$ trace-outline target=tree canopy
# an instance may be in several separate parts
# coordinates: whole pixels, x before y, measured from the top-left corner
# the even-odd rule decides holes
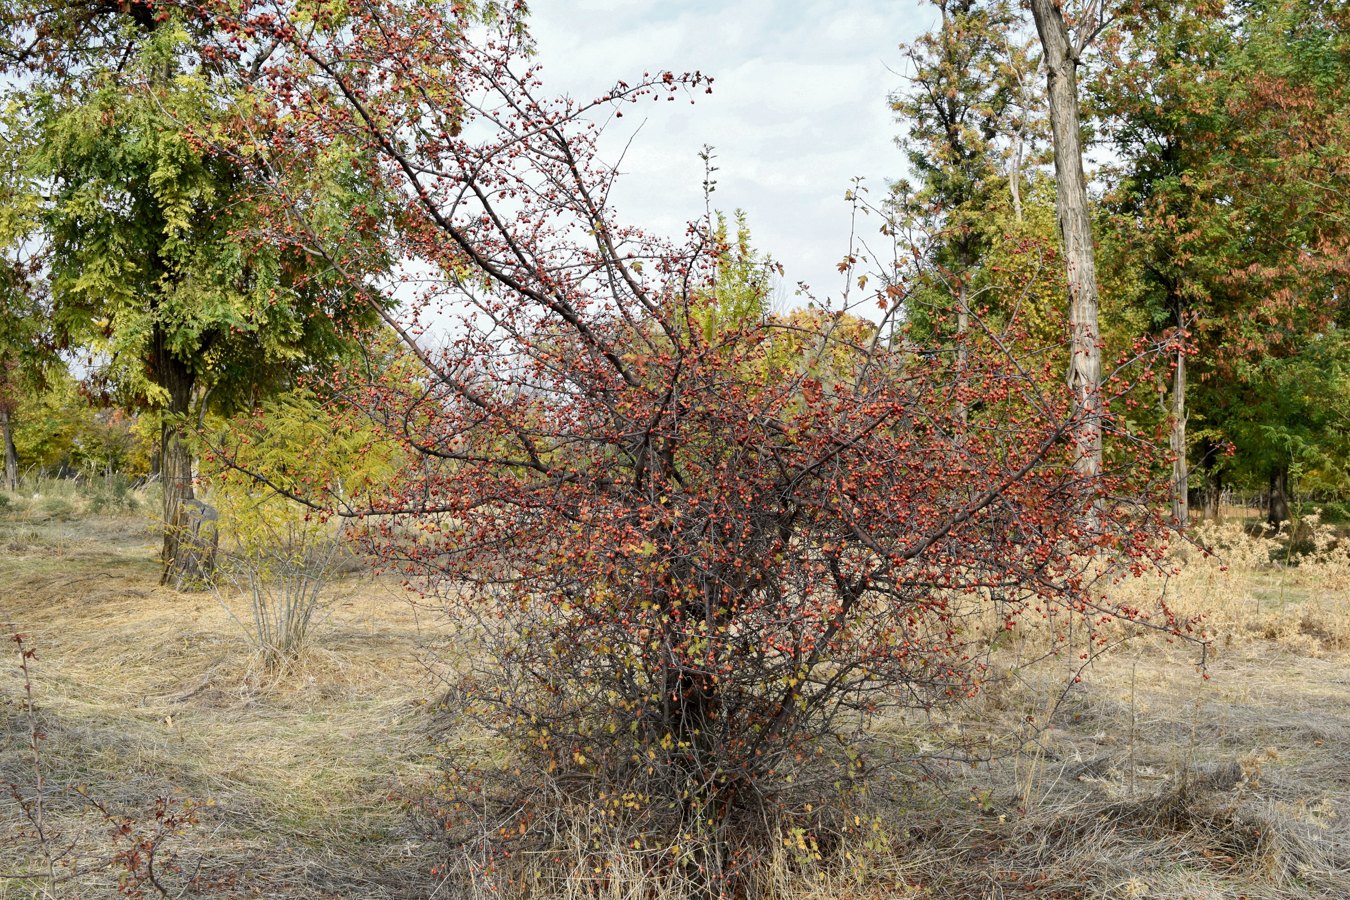
[[[47,248],[44,268],[51,326],[93,353],[92,380],[124,408],[149,410],[162,417],[161,458],[165,486],[165,577],[178,577],[177,504],[192,495],[193,464],[183,431],[208,408],[228,411],[256,403],[266,392],[291,385],[299,373],[328,364],[352,346],[351,339],[376,320],[378,307],[358,281],[333,277],[333,264],[310,250],[307,233],[277,234],[270,226],[287,215],[266,188],[268,174],[223,139],[233,131],[266,127],[252,114],[246,83],[224,82],[220,68],[201,52],[206,26],[196,28],[169,10],[135,4],[115,9],[75,4],[88,19],[32,15],[30,49],[15,64],[29,81],[10,100],[21,107],[33,134],[22,168],[33,197],[43,198],[32,213]],[[292,159],[310,227],[356,229],[370,246],[379,226],[379,203],[341,146],[313,148],[303,160]],[[364,257],[370,273],[384,263],[377,251]],[[370,210],[363,221],[352,221],[352,209]]]

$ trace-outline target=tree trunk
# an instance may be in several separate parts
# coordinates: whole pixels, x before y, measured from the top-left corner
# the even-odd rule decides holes
[[[1220,472],[1216,469],[1208,474],[1204,500],[1204,514],[1207,521],[1218,521],[1220,514],[1223,486]]]
[[[675,673],[676,698],[671,732],[678,746],[686,748],[682,764],[688,792],[684,800],[685,828],[700,834],[702,839],[693,850],[695,872],[690,896],[699,900],[714,900],[728,896],[723,876],[730,836],[726,827],[732,811],[738,802],[736,781],[719,764],[717,749],[721,739],[720,702],[715,678],[705,673],[693,673],[682,669]]]
[[[16,448],[14,442],[14,426],[11,414],[8,410],[0,409],[0,428],[3,432],[4,456],[4,476],[6,489],[11,492],[17,490],[18,468],[18,460]]]
[[[1084,479],[1095,479],[1102,469],[1102,415],[1100,391],[1101,370],[1098,317],[1098,296],[1093,243],[1080,138],[1080,117],[1075,74],[1079,63],[1057,0],[1031,0],[1033,16],[1045,55],[1055,163],[1058,218],[1065,251],[1069,295],[1070,355],[1067,381],[1082,412],[1082,423],[1078,431],[1076,468]]]
[[[156,373],[159,384],[169,392],[169,403],[161,430],[161,467],[163,490],[163,517],[164,533],[161,583],[179,584],[188,573],[185,569],[191,555],[185,537],[183,502],[194,499],[192,481],[192,455],[184,433],[190,409],[194,378],[189,368],[169,352],[160,352],[156,360]]]
[[[1209,521],[1217,521],[1220,515],[1223,486],[1223,475],[1221,466],[1222,448],[1209,437],[1202,437],[1199,442],[1199,457],[1198,464],[1203,473],[1205,485],[1202,497],[1204,517]]]
[[[1288,465],[1281,464],[1276,466],[1270,471],[1269,480],[1269,503],[1267,521],[1272,528],[1278,530],[1284,522],[1289,519],[1288,486]]]
[[[1173,373],[1170,448],[1173,454],[1173,484],[1172,513],[1179,527],[1185,528],[1188,524],[1189,512],[1187,449],[1186,442],[1187,412],[1186,407],[1186,355],[1184,346],[1178,346],[1176,351],[1175,366]],[[1179,304],[1177,310],[1178,330],[1182,324]]]

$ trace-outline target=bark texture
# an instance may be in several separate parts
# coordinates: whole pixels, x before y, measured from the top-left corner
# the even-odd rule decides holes
[[[155,361],[155,372],[159,385],[168,392],[169,402],[161,432],[161,472],[163,488],[163,514],[164,532],[161,582],[180,587],[189,582],[206,581],[211,574],[214,562],[214,540],[208,546],[198,539],[198,524],[190,513],[193,500],[193,458],[184,430],[189,416],[195,379],[190,367],[164,347],[161,339]]]
[[[1268,524],[1274,529],[1278,530],[1289,517],[1288,486],[1288,467],[1284,465],[1278,465],[1271,470],[1269,476],[1269,501],[1267,519]]]
[[[1173,455],[1172,492],[1172,513],[1180,527],[1188,526],[1189,510],[1188,481],[1189,476],[1186,441],[1187,418],[1186,397],[1186,355],[1184,349],[1179,347],[1176,352],[1175,365],[1173,373],[1170,448]]]
[[[1080,136],[1080,115],[1077,91],[1078,48],[1074,46],[1060,8],[1056,0],[1030,0],[1033,15],[1044,53],[1049,95],[1057,192],[1057,214],[1065,251],[1069,295],[1070,355],[1067,380],[1084,413],[1083,424],[1077,436],[1078,448],[1077,470],[1086,478],[1095,478],[1102,468],[1102,414],[1100,393],[1101,367],[1098,318],[1098,294],[1093,243]]]

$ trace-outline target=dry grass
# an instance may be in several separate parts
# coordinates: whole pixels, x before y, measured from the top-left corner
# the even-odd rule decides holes
[[[67,790],[53,802],[59,831],[77,846],[65,858],[83,871],[54,895],[107,896],[115,891],[117,872],[106,867],[114,846],[105,823],[68,790],[81,785],[111,809],[142,819],[150,815],[156,796],[194,798],[201,822],[172,842],[181,859],[230,895],[280,897],[419,897],[431,863],[398,798],[431,775],[417,713],[434,684],[419,661],[444,639],[390,587],[366,580],[347,585],[347,598],[334,608],[313,649],[284,682],[266,678],[237,627],[211,594],[179,594],[159,588],[150,523],[123,518],[52,521],[20,512],[0,522],[0,613],[39,653],[33,665],[46,778]],[[34,777],[22,751],[21,679],[0,680],[7,708],[0,778],[30,791]],[[0,853],[0,872],[32,871],[34,842],[17,834],[24,821],[16,803],[9,796],[0,801],[7,827]],[[0,896],[30,896],[32,889],[0,880]]]
[[[1066,695],[1063,665],[1025,672],[1017,658],[1035,647],[1010,644],[995,657],[998,673],[975,703],[943,723],[894,720],[876,730],[876,744],[908,762],[877,782],[854,813],[876,826],[819,860],[789,837],[763,865],[763,896],[813,900],[897,897],[1312,898],[1344,896],[1350,880],[1350,613],[1350,560],[1325,529],[1302,566],[1283,565],[1275,543],[1236,528],[1218,534],[1228,567],[1195,554],[1164,589],[1179,613],[1205,611],[1219,653],[1201,678],[1195,649],[1144,636],[1093,665]],[[0,617],[30,637],[46,776],[54,789],[48,812],[78,867],[50,896],[114,897],[118,878],[109,826],[71,791],[77,786],[146,826],[156,797],[195,798],[199,823],[164,844],[199,881],[197,896],[395,898],[472,896],[469,885],[440,884],[430,868],[445,861],[443,851],[427,841],[400,798],[414,798],[437,778],[424,700],[439,693],[422,660],[454,652],[450,632],[383,582],[355,578],[295,670],[278,680],[254,663],[246,639],[212,595],[171,593],[158,587],[153,534],[145,519],[89,516],[75,498],[45,498],[0,511]],[[515,897],[668,900],[690,895],[689,882],[651,874],[669,870],[623,848],[596,848],[580,828]],[[31,794],[22,678],[0,678],[6,709],[0,747],[0,778]],[[17,800],[0,797],[0,874],[32,872],[40,859]],[[913,756],[951,742],[996,752],[993,760],[976,766]],[[42,896],[42,879],[0,879],[0,898]],[[1161,580],[1129,590],[1163,591]]]
[[[1350,552],[1334,530],[1312,519],[1300,535],[1303,554],[1290,564],[1286,542],[1239,520],[1195,530],[1215,556],[1187,548],[1177,554],[1180,574],[1126,583],[1138,606],[1162,593],[1180,618],[1199,616],[1211,642],[1203,670],[1199,647],[1144,633],[1084,669],[1082,682],[1065,691],[1079,662],[1072,657],[1032,671],[1020,666],[1045,648],[1043,637],[1032,627],[994,656],[995,673],[978,700],[944,727],[964,744],[998,758],[978,766],[930,765],[932,792],[918,791],[915,806],[893,821],[909,850],[940,856],[943,865],[924,881],[932,897],[1010,896],[1179,898],[1340,898],[1350,893],[1350,627]]]
[[[1059,705],[1055,718],[1019,751],[975,768],[953,765],[930,767],[932,791],[915,795],[923,801],[897,819],[908,848],[940,856],[944,863],[925,881],[931,896],[959,898],[1022,895],[1047,897],[1232,898],[1342,897],[1350,880],[1350,691],[1342,657],[1309,659],[1262,640],[1235,648],[1209,667],[1208,681],[1195,672],[1191,652],[1142,643],[1097,663]],[[986,695],[965,724],[969,731],[1007,735],[1061,694],[1062,681],[1046,674],[1035,680],[1010,680]]]
[[[1272,641],[1297,654],[1315,656],[1350,651],[1350,541],[1342,539],[1338,530],[1309,515],[1299,526],[1298,554],[1290,562],[1286,537],[1270,535],[1253,522],[1235,519],[1223,523],[1202,525],[1196,529],[1196,538],[1216,552],[1210,556],[1190,550],[1184,553],[1186,568],[1168,591],[1176,611],[1186,615],[1202,614],[1219,650],[1256,639]]]

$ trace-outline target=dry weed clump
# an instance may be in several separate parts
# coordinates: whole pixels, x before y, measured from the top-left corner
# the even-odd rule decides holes
[[[1350,551],[1330,525],[1304,518],[1294,542],[1237,524],[1202,525],[1193,533],[1210,554],[1189,546],[1157,571],[1107,587],[1116,601],[1141,607],[1161,596],[1177,622],[1196,620],[1211,646],[1204,652],[1128,622],[1101,628],[1108,641],[1094,641],[1053,616],[1024,618],[1009,632],[996,613],[978,611],[985,597],[952,598],[953,604],[972,610],[965,627],[988,642],[980,693],[944,723],[927,722],[929,735],[909,724],[915,756],[942,745],[919,800],[897,817],[901,851],[942,861],[916,873],[926,896],[955,898],[1004,896],[1177,898],[1182,897],[1321,898],[1342,896],[1350,878],[1350,699],[1341,668],[1350,642]],[[1032,668],[1058,643],[1057,663]],[[942,766],[943,754],[964,761]]]
[[[1180,897],[1319,898],[1342,897],[1350,874],[1350,688],[1336,678],[1341,660],[1308,658],[1263,641],[1235,647],[1210,665],[1208,681],[1182,662],[1189,657],[1140,641],[1127,652],[1100,658],[1065,695],[1047,672],[1036,678],[1007,672],[967,708],[960,726],[972,752],[990,735],[1023,735],[989,748],[982,763],[933,761],[923,790],[912,792],[895,825],[899,851],[938,860],[915,875],[930,897],[1176,898]],[[1053,702],[1057,714],[1033,729],[1022,726]]]
[[[931,855],[901,851],[893,821],[898,794],[857,792],[847,816],[809,805],[795,809],[796,816],[759,826],[778,838],[750,857],[724,842],[691,831],[664,837],[643,831],[637,808],[642,798],[618,795],[606,809],[588,799],[571,803],[560,797],[548,845],[520,848],[507,855],[486,855],[466,841],[436,871],[449,895],[477,898],[576,900],[681,900],[718,896],[794,900],[862,900],[930,896],[923,888],[927,868],[938,861]],[[720,867],[722,888],[709,888],[708,871]]]
[[[1165,591],[1171,607],[1181,616],[1202,616],[1205,628],[1219,648],[1254,639],[1274,641],[1291,652],[1313,656],[1350,649],[1350,605],[1344,601],[1350,586],[1350,542],[1341,540],[1335,528],[1311,514],[1300,521],[1293,539],[1233,522],[1203,523],[1192,532],[1196,543],[1210,552],[1190,551],[1179,572],[1162,584],[1144,582],[1133,589]]]
[[[1204,522],[1192,529],[1189,542],[1180,546],[1158,567],[1102,587],[1095,596],[1105,612],[1114,605],[1147,609],[1160,603],[1177,623],[1193,623],[1191,633],[1209,643],[1205,655],[1254,640],[1272,641],[1291,653],[1313,656],[1350,650],[1350,605],[1345,599],[1350,589],[1350,541],[1344,540],[1335,526],[1321,522],[1316,514],[1303,517],[1290,536],[1238,521]],[[1170,638],[1166,630],[1149,630],[1148,614],[1133,622],[1105,615],[1098,620],[1099,640],[1092,641],[1068,618],[1046,609],[1044,616],[1022,615],[1015,629],[1004,634],[1004,614],[982,594],[951,597],[951,604],[969,612],[964,618],[971,633],[983,640],[995,665],[1019,670],[1030,662],[1056,654],[1068,661],[1088,662],[1111,649],[1152,632],[1154,640]]]

